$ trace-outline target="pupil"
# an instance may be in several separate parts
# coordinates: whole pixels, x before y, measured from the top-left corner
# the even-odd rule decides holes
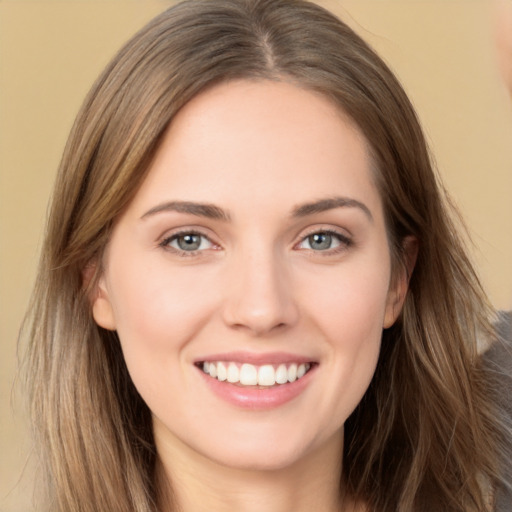
[[[324,233],[317,233],[309,237],[310,246],[314,249],[320,250],[323,249],[329,249],[331,245],[332,239],[331,235]]]
[[[199,248],[201,240],[199,235],[191,234],[187,234],[189,235],[184,235],[178,238],[178,244],[181,249],[190,251],[191,250],[195,250]]]

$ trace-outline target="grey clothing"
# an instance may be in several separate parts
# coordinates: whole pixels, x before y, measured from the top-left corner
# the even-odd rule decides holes
[[[512,312],[500,313],[497,329],[498,338],[484,354],[483,359],[484,365],[490,373],[491,380],[495,382],[497,390],[497,399],[500,409],[503,413],[502,420],[508,425],[509,435],[503,447],[502,468],[504,479],[508,484],[508,488],[499,489],[496,495],[496,512],[512,512]]]

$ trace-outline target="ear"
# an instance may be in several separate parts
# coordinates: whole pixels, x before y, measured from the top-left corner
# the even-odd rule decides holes
[[[404,239],[403,246],[403,254],[404,258],[403,262],[397,270],[397,275],[393,276],[388,294],[383,325],[385,329],[391,327],[396,321],[402,309],[408,290],[410,278],[413,272],[417,257],[418,251],[418,241],[414,236],[409,236]]]
[[[115,318],[108,291],[105,275],[98,267],[98,263],[94,263],[89,263],[85,268],[82,274],[83,278],[83,285],[85,289],[89,288],[88,295],[91,305],[92,314],[95,321],[99,326],[108,330],[116,330]],[[96,275],[101,272],[99,276]]]

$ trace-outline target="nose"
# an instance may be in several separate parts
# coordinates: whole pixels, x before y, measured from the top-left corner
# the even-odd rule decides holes
[[[245,331],[252,336],[262,336],[294,325],[300,317],[296,301],[293,295],[293,287],[286,266],[275,257],[263,254],[252,254],[248,256],[240,256],[235,266],[230,269],[229,284],[225,289],[225,299],[223,311],[224,320],[229,327]]]

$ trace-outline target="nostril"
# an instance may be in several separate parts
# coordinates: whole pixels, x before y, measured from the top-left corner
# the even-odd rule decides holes
[[[254,290],[245,295],[242,289],[238,298],[236,295],[227,298],[223,314],[224,320],[229,327],[239,330],[251,331],[256,335],[260,335],[283,330],[296,323],[298,318],[298,311],[291,297],[284,297],[268,294],[255,294]]]

